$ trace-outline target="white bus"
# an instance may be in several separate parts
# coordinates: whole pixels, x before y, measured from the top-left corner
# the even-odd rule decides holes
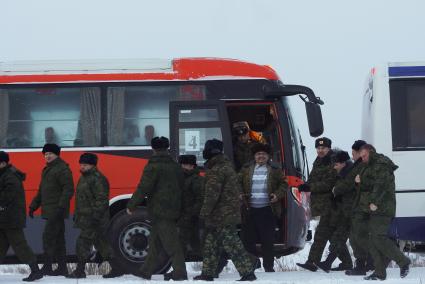
[[[393,221],[389,234],[396,239],[423,243],[425,239],[425,101],[425,62],[412,62],[410,63],[390,63],[372,68],[367,80],[363,100],[362,129],[362,138],[376,147],[377,151],[390,157],[399,168],[395,171],[396,181],[396,196],[397,204],[396,217]]]

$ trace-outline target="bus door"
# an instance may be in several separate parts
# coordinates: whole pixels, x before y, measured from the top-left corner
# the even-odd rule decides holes
[[[226,105],[229,117],[230,125],[236,122],[245,121],[248,123],[250,130],[250,134],[251,140],[257,141],[263,143],[267,143],[270,147],[272,152],[270,158],[272,163],[286,170],[284,159],[284,153],[282,129],[278,113],[280,110],[280,105],[273,101],[240,101],[236,102],[228,102]],[[284,243],[286,238],[286,218],[282,215],[276,223],[276,243]],[[286,196],[282,201],[283,209],[282,211],[285,212],[286,206]],[[233,139],[233,143],[236,143],[238,137],[234,135]]]
[[[223,141],[224,145],[224,153],[232,160],[232,150],[231,137],[227,112],[223,101],[207,101],[176,101],[170,102],[170,149],[173,156],[184,155],[196,155],[198,166],[203,167],[205,161],[202,155],[204,147],[206,141],[214,138]]]

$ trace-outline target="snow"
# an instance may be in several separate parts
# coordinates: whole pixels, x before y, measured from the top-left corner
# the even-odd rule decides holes
[[[276,260],[274,265],[275,273],[265,273],[262,268],[256,270],[257,280],[253,283],[262,284],[276,283],[283,284],[345,284],[374,283],[376,282],[363,280],[363,276],[346,276],[344,272],[334,272],[326,273],[320,270],[316,272],[312,272],[306,271],[296,265],[297,262],[306,262],[311,245],[311,241],[306,243],[304,249],[294,254],[282,257]],[[387,280],[383,283],[394,284],[425,284],[425,254],[421,253],[408,253],[407,256],[411,259],[412,263],[409,275],[402,280],[399,275],[399,267],[392,261],[387,270]],[[46,277],[36,282],[45,284],[98,283],[118,283],[122,284],[143,283],[170,283],[163,280],[163,275],[154,275],[151,281],[145,280],[132,275],[126,275],[118,278],[105,280],[99,275],[88,275],[87,279],[67,279],[63,277]],[[24,265],[0,265],[0,284],[7,283],[23,283],[21,279],[28,275],[29,271],[28,266]],[[235,283],[240,278],[232,262],[230,260],[228,265],[220,275],[219,279],[215,279],[215,282],[224,283]],[[196,283],[201,284],[206,282],[195,281],[191,280],[194,276],[201,274],[202,264],[196,262],[194,263],[185,263],[190,281],[183,281],[180,283]],[[86,273],[88,270],[92,274],[106,273],[109,266],[105,263],[98,268],[95,264],[90,264],[86,266]],[[310,227],[313,231],[317,225],[317,220],[311,220]],[[338,265],[340,261],[336,260],[333,265],[334,267]],[[327,247],[323,257],[326,258]]]
[[[372,283],[369,281],[365,281],[362,276],[347,276],[342,272],[332,272],[328,274],[324,272],[290,271],[286,272],[278,272],[272,273],[256,272],[258,280],[253,283],[262,284],[276,283],[287,284],[297,284],[301,283],[310,284],[347,284]],[[135,283],[149,283],[153,280],[153,283],[171,283],[163,281],[162,275],[154,275],[151,281],[147,281],[132,275],[128,275],[113,279],[104,280],[100,275],[91,275],[84,279],[67,279],[63,277],[46,277],[36,282],[38,283],[53,284],[59,283],[63,284],[70,283],[124,283],[128,284]],[[387,269],[387,281],[384,283],[393,284],[420,284],[425,282],[425,268],[422,267],[418,268],[412,268],[410,274],[402,280],[399,276],[399,269],[395,268]],[[22,283],[22,279],[25,275],[14,273],[2,273],[0,276],[0,283]],[[238,273],[232,272],[228,273],[224,272],[220,275],[220,278],[214,281],[224,283],[236,283],[235,280],[239,279]],[[189,278],[191,279],[199,273],[189,272]],[[202,282],[189,280],[181,283],[206,283]]]

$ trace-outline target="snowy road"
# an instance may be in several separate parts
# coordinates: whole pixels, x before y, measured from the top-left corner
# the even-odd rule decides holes
[[[256,272],[258,281],[253,282],[259,284],[277,283],[288,284],[299,284],[303,283],[312,284],[327,284],[376,283],[375,281],[365,281],[361,276],[351,277],[345,276],[344,272],[334,272],[328,274],[324,272],[289,271],[290,272],[280,272],[272,273]],[[106,280],[98,276],[88,276],[88,278],[78,280],[66,279],[62,277],[46,277],[35,283],[57,284],[56,283],[64,284],[79,283],[124,283],[128,284],[137,283],[171,283],[163,281],[162,275],[155,275],[151,281],[146,281],[131,275],[127,275],[119,278]],[[388,269],[388,275],[387,280],[383,283],[394,284],[420,284],[425,283],[425,268],[412,268],[410,274],[404,279],[400,279],[399,274],[399,268],[394,268]],[[26,275],[16,273],[12,274],[7,273],[0,275],[0,283],[24,283],[20,280]],[[241,283],[234,280],[240,279],[236,273],[222,273],[216,282],[225,283]],[[207,283],[196,281],[184,281],[183,283]],[[191,273],[189,276],[190,279],[197,274]]]

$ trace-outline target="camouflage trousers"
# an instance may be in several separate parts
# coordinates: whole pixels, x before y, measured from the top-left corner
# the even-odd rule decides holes
[[[108,241],[104,230],[100,228],[94,228],[90,227],[81,229],[80,235],[78,236],[76,244],[76,251],[79,262],[84,262],[88,261],[89,257],[90,257],[91,251],[93,245],[100,254],[104,260],[111,260],[113,256],[113,251]]]
[[[65,232],[65,228],[64,219],[57,219],[51,218],[53,219],[47,219],[46,222],[42,238],[43,238],[43,248],[46,255],[48,261],[52,262],[55,258],[59,262],[65,262],[66,258],[66,250],[65,235],[64,237]]]
[[[353,263],[347,245],[347,241],[349,236],[350,228],[350,218],[345,217],[342,211],[336,211],[337,215],[338,214],[336,222],[334,224],[333,232],[330,238],[329,243],[330,241],[329,252],[331,253],[335,253],[345,267],[352,267]]]
[[[326,245],[328,241],[331,237],[334,230],[334,227],[331,226],[331,213],[326,215],[320,216],[320,220],[315,232],[314,236],[314,240],[309,252],[308,261],[316,263],[320,262]]]
[[[32,264],[36,262],[36,258],[32,250],[28,245],[26,240],[22,229],[0,229],[0,263],[2,263],[5,256],[10,246],[17,256],[20,261],[27,264]]]
[[[178,277],[187,275],[185,263],[185,258],[183,250],[178,237],[178,234],[176,222],[172,220],[160,219],[153,222],[151,231],[148,242],[149,249],[144,263],[140,269],[144,275],[152,275],[155,271],[159,261],[164,252],[170,257],[174,276]]]
[[[214,276],[216,272],[217,266],[221,255],[224,251],[228,254],[235,266],[241,276],[251,273],[254,269],[255,257],[246,251],[237,233],[236,226],[229,226],[218,228],[209,228],[206,234],[203,251],[203,262],[202,275]]]
[[[398,265],[400,267],[404,266],[410,263],[410,259],[401,252],[396,245],[395,241],[389,238],[387,234],[391,223],[392,219],[391,217],[381,216],[377,216],[371,215],[369,221],[368,226],[370,233],[370,253],[373,259],[375,267],[375,273],[380,276],[386,277],[386,268],[391,260],[394,260]]]
[[[356,213],[352,216],[351,220],[350,237],[349,235],[350,240],[350,244],[353,250],[354,257],[356,258],[356,262],[364,263],[368,260],[369,246],[369,231],[368,227],[369,215],[365,213]]]

